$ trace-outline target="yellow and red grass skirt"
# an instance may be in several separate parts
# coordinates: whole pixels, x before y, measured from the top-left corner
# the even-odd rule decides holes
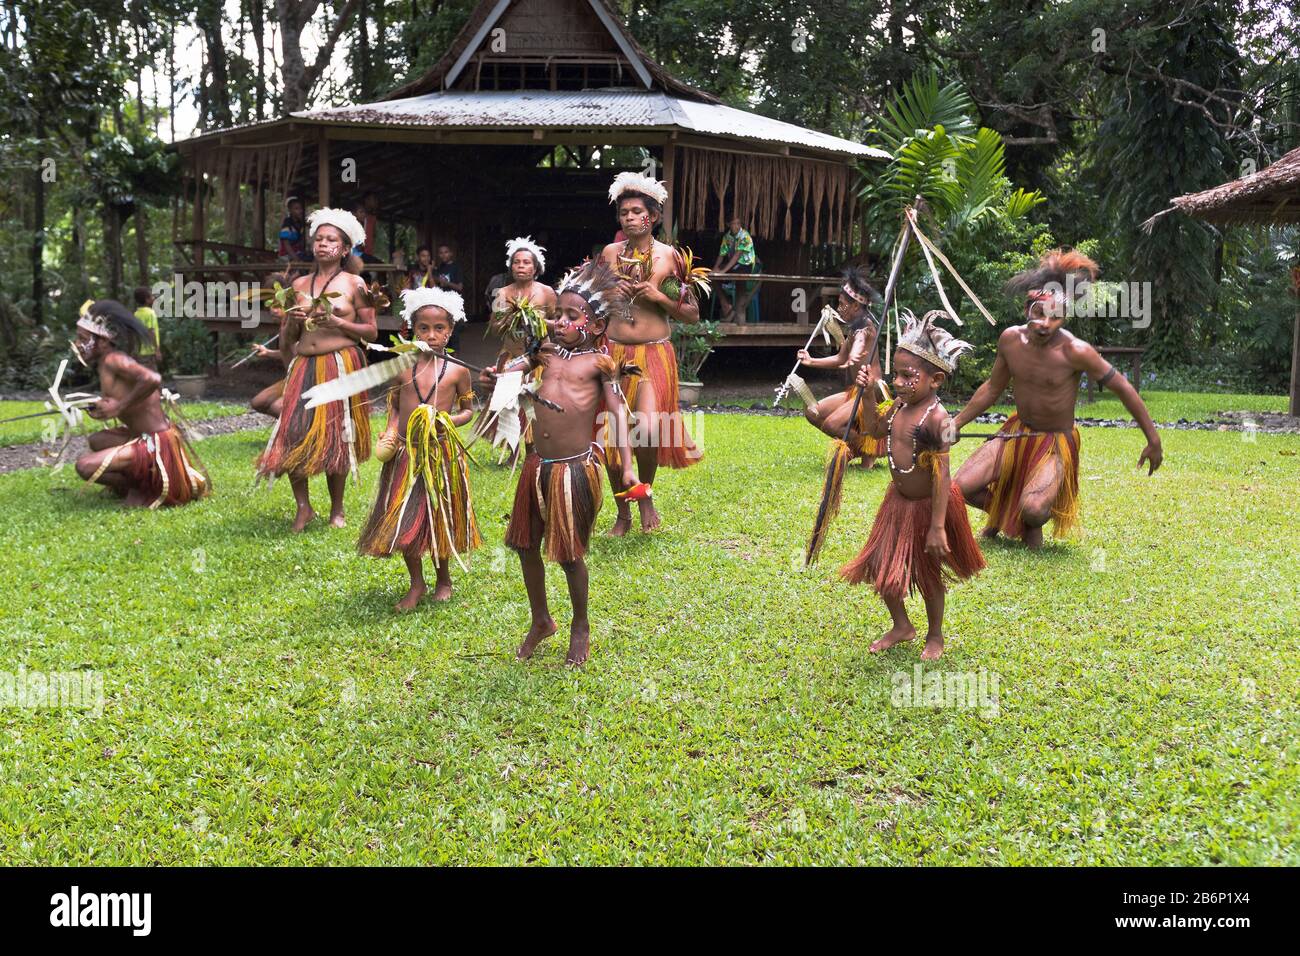
[[[1047,465],[1053,456],[1061,460],[1063,467],[1062,481],[1052,508],[1053,533],[1056,538],[1065,537],[1079,522],[1079,461],[1080,433],[1076,426],[1070,433],[1061,432],[1047,433],[1037,437],[1016,439],[992,439],[1000,444],[994,479],[989,486],[987,528],[994,528],[1011,537],[1020,537],[1024,531],[1020,504],[1025,489],[1039,470]],[[1034,430],[1024,424],[1017,414],[1012,414],[999,430],[999,434],[1012,434]]]
[[[911,499],[904,497],[892,481],[878,511],[866,544],[855,559],[841,568],[841,576],[851,584],[869,583],[882,596],[901,600],[914,591],[929,596],[946,592],[948,583],[969,578],[983,569],[986,565],[970,527],[964,499],[957,483],[951,482],[945,518],[945,529],[950,553],[941,564],[924,551],[931,520],[932,498]]]
[[[365,364],[362,348],[352,346],[318,356],[295,356],[286,373],[281,415],[273,429],[267,445],[256,466],[258,477],[307,477],[321,473],[357,475],[357,465],[370,457],[371,445],[367,393],[363,392],[343,402],[329,402],[311,409],[305,408],[301,398],[303,392],[322,382],[329,381],[361,369]]]
[[[451,425],[432,413],[428,405],[415,408],[408,420],[406,439],[396,455],[382,466],[375,503],[358,539],[358,552],[373,557],[387,557],[395,554],[429,554],[436,562],[460,557],[483,544],[474,511],[469,479],[468,454]]]
[[[869,424],[867,417],[867,403],[870,399],[865,397],[858,404],[854,420],[853,429],[861,438],[854,450],[854,454],[869,458],[877,458],[884,457],[886,453],[886,438],[873,438],[868,434]],[[847,400],[851,403],[856,400],[861,388],[855,384],[850,386],[846,393]]]
[[[601,457],[594,446],[588,453],[564,459],[546,460],[535,452],[528,453],[523,465],[505,538],[506,546],[522,551],[542,546],[545,559],[566,564],[583,558],[588,550],[590,539],[603,499],[603,481]]]
[[[163,431],[141,434],[117,447],[106,457],[87,483],[94,483],[120,455],[130,455],[128,466],[123,472],[129,485],[149,499],[149,508],[182,505],[207,497],[211,492],[211,482],[205,468],[177,425],[171,424]]]
[[[630,423],[630,442],[635,449],[641,443],[649,443],[658,448],[657,459],[659,465],[678,469],[697,464],[703,456],[688,434],[680,411],[678,365],[674,347],[668,339],[635,345],[608,341],[609,354],[618,367],[629,363],[641,369],[641,376],[624,376],[621,383],[630,411],[637,412],[637,396],[647,381],[653,388],[655,399],[653,410],[655,421]],[[611,468],[621,467],[612,429],[607,429],[605,453]]]

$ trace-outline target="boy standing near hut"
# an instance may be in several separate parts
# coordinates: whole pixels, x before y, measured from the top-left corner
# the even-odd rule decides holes
[[[703,456],[686,432],[679,405],[677,357],[670,339],[672,320],[690,323],[699,322],[699,307],[693,296],[671,297],[659,288],[664,280],[675,274],[676,258],[674,248],[653,238],[669,195],[665,185],[637,172],[618,173],[608,193],[626,240],[606,245],[601,259],[621,276],[620,289],[631,305],[629,314],[612,318],[608,327],[609,353],[617,368],[629,364],[640,370],[640,376],[625,378],[622,386],[635,419],[635,452],[638,481],[652,485],[659,465],[683,469],[698,462]],[[638,500],[642,532],[654,530],[662,523],[650,497]],[[624,498],[617,501],[618,516],[610,534],[619,537],[631,529],[630,507]],[[618,489],[625,464],[616,448],[607,447],[610,483]]]
[[[1025,324],[1008,328],[999,336],[996,359],[991,375],[952,422],[959,439],[959,430],[993,405],[1013,381],[1016,412],[999,429],[999,437],[972,453],[955,475],[967,502],[989,513],[984,535],[992,538],[1000,532],[1022,539],[1031,550],[1043,546],[1043,526],[1052,519],[1056,538],[1065,536],[1078,521],[1080,433],[1073,421],[1081,374],[1115,392],[1148,439],[1137,465],[1147,464],[1152,475],[1163,459],[1161,440],[1143,401],[1131,384],[1092,347],[1063,328],[1070,305],[1083,295],[1098,271],[1095,262],[1080,253],[1056,250],[1043,256],[1037,267],[1013,277],[1007,289],[1026,293]]]
[[[944,651],[943,622],[946,580],[968,579],[986,565],[972,534],[960,488],[949,478],[949,419],[936,394],[956,369],[958,355],[972,347],[932,323],[945,313],[934,311],[919,321],[909,315],[894,358],[894,400],[877,407],[866,401],[868,433],[884,439],[892,480],[877,514],[868,539],[858,556],[841,569],[842,578],[854,584],[869,582],[885,602],[894,626],[868,648],[874,654],[915,638],[916,633],[903,604],[909,594],[919,590],[924,601],[928,624],[922,660],[937,660]],[[858,373],[857,383],[869,395],[875,395],[878,377],[865,365]]]
[[[356,371],[366,364],[362,344],[377,337],[375,313],[363,279],[344,268],[352,247],[364,240],[364,230],[355,216],[343,210],[324,208],[313,213],[308,222],[315,262],[312,271],[294,280],[298,306],[287,313],[282,329],[282,348],[292,349],[293,357],[287,370],[281,413],[256,467],[259,478],[288,475],[297,507],[291,530],[300,533],[315,516],[309,497],[308,478],[325,472],[331,502],[330,525],[344,527],[344,489],[349,471],[356,477],[358,464],[368,459],[370,451],[370,427],[365,393],[353,396],[346,404],[335,402],[308,409],[303,406],[302,394],[315,385]]]
[[[461,295],[434,287],[403,291],[403,316],[415,341],[425,343],[435,354],[421,354],[412,368],[402,373],[389,392],[388,425],[376,444],[375,457],[383,463],[375,505],[359,537],[358,550],[363,554],[385,558],[401,550],[411,582],[408,592],[395,606],[399,612],[413,609],[428,590],[423,575],[423,557],[428,554],[436,567],[435,602],[451,598],[450,562],[482,544],[474,512],[469,484],[468,455],[457,430],[472,417],[473,390],[468,370],[438,354],[445,350],[455,323],[466,321]]]
[[[517,652],[519,660],[531,658],[539,643],[558,629],[548,609],[543,558],[562,564],[573,609],[567,664],[580,667],[589,657],[588,578],[585,556],[602,499],[601,448],[593,439],[598,415],[607,410],[613,417],[613,445],[620,453],[619,487],[631,487],[635,482],[627,440],[627,413],[619,383],[619,367],[602,349],[602,337],[612,321],[627,321],[628,303],[619,291],[619,277],[604,263],[596,260],[570,272],[559,286],[559,312],[551,326],[551,340],[538,351],[510,362],[502,372],[542,370],[537,395],[545,401],[536,403],[532,446],[521,471],[505,543],[518,552],[531,610],[531,626]],[[488,382],[500,373],[488,368],[483,375]]]

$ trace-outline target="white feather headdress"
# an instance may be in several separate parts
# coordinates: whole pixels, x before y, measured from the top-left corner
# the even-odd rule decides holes
[[[340,230],[350,243],[350,248],[365,243],[366,233],[364,226],[352,213],[342,209],[328,208],[321,208],[312,212],[308,218],[308,235],[313,236],[320,227],[326,225],[332,226]]]
[[[944,370],[950,375],[955,372],[960,355],[975,348],[971,343],[956,339],[946,330],[936,324],[936,318],[946,317],[947,313],[941,310],[932,310],[919,319],[909,312],[903,312],[904,327],[898,343],[898,348],[905,350]]]
[[[668,197],[668,192],[665,184],[640,173],[632,171],[625,171],[617,174],[609,190],[609,201],[616,204],[624,193],[632,192],[643,194],[655,200],[661,206],[666,204]]]
[[[453,291],[435,287],[420,288],[404,290],[400,293],[403,306],[402,317],[404,323],[408,326],[412,325],[414,315],[421,308],[433,306],[443,309],[451,316],[453,323],[466,321],[463,299],[461,295]]]
[[[557,294],[573,293],[584,299],[593,318],[601,319],[608,322],[627,319],[630,314],[630,303],[619,290],[619,275],[601,259],[588,260],[567,273],[556,288]]]
[[[514,254],[519,251],[528,251],[533,255],[537,266],[536,275],[540,276],[545,270],[545,247],[541,247],[533,241],[531,236],[517,237],[507,242],[506,247],[507,254],[506,267],[510,267]]]

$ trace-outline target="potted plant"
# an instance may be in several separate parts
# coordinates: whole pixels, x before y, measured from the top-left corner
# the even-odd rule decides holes
[[[716,343],[724,337],[718,322],[702,320],[696,323],[674,323],[670,337],[677,356],[680,400],[689,405],[697,405],[703,386],[699,379],[699,371]]]
[[[162,334],[164,355],[171,372],[171,378],[177,391],[183,398],[197,399],[202,397],[206,389],[207,373],[211,363],[212,343],[211,336],[200,320],[190,318],[180,318],[165,323]]]

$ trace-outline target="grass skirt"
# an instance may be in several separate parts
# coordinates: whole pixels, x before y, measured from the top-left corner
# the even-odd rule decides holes
[[[304,408],[302,393],[318,384],[361,369],[365,364],[362,349],[353,346],[319,356],[295,356],[287,370],[281,415],[273,429],[265,450],[256,463],[258,477],[306,477],[322,473],[357,475],[357,464],[369,459],[371,438],[366,392],[360,393],[343,402],[329,402],[312,409]]]
[[[841,568],[841,577],[853,584],[870,583],[881,596],[901,599],[919,590],[924,597],[945,592],[947,583],[967,579],[982,570],[986,565],[970,527],[964,499],[957,483],[951,482],[945,524],[950,553],[941,564],[925,552],[925,541],[931,523],[932,498],[908,499],[899,493],[895,484],[891,482],[875,518],[867,543],[855,559]]]
[[[987,528],[994,528],[1011,537],[1021,537],[1024,531],[1020,503],[1025,489],[1039,469],[1045,467],[1052,456],[1060,457],[1064,467],[1060,488],[1052,507],[1053,535],[1058,538],[1064,537],[1077,526],[1079,514],[1079,461],[1080,433],[1076,426],[1071,433],[1058,432],[1045,434],[1039,437],[1019,439],[995,439],[1000,445],[994,480],[989,486]],[[1032,431],[1013,413],[999,430],[999,434]]]
[[[554,562],[567,563],[583,558],[588,550],[591,535],[602,503],[603,489],[600,456],[593,452],[587,455],[559,461],[545,461],[534,451],[524,461],[505,538],[507,545],[516,550],[531,550],[541,544],[545,558]]]
[[[638,393],[644,382],[650,381],[655,392],[654,422],[629,422],[630,444],[634,447],[652,445],[658,449],[657,458],[659,466],[681,469],[698,463],[703,456],[688,434],[680,411],[677,358],[671,342],[665,341],[629,346],[609,340],[608,348],[617,368],[628,362],[643,370],[641,375],[624,377],[621,384],[631,412],[636,412]],[[621,464],[611,428],[606,436],[606,455],[611,467],[618,468]]]
[[[207,497],[211,492],[211,481],[201,461],[177,424],[170,424],[168,428],[158,432],[141,434],[113,448],[112,453],[104,458],[95,473],[86,480],[88,484],[96,482],[121,455],[129,456],[127,468],[122,472],[129,487],[121,489],[138,491],[150,500],[149,508],[182,505]]]
[[[395,553],[429,555],[437,562],[465,554],[483,544],[473,508],[469,479],[469,458],[452,427],[438,421],[427,405],[417,407],[408,421],[407,439],[396,455],[382,466],[375,503],[358,539],[358,552],[373,557],[388,557]]]

